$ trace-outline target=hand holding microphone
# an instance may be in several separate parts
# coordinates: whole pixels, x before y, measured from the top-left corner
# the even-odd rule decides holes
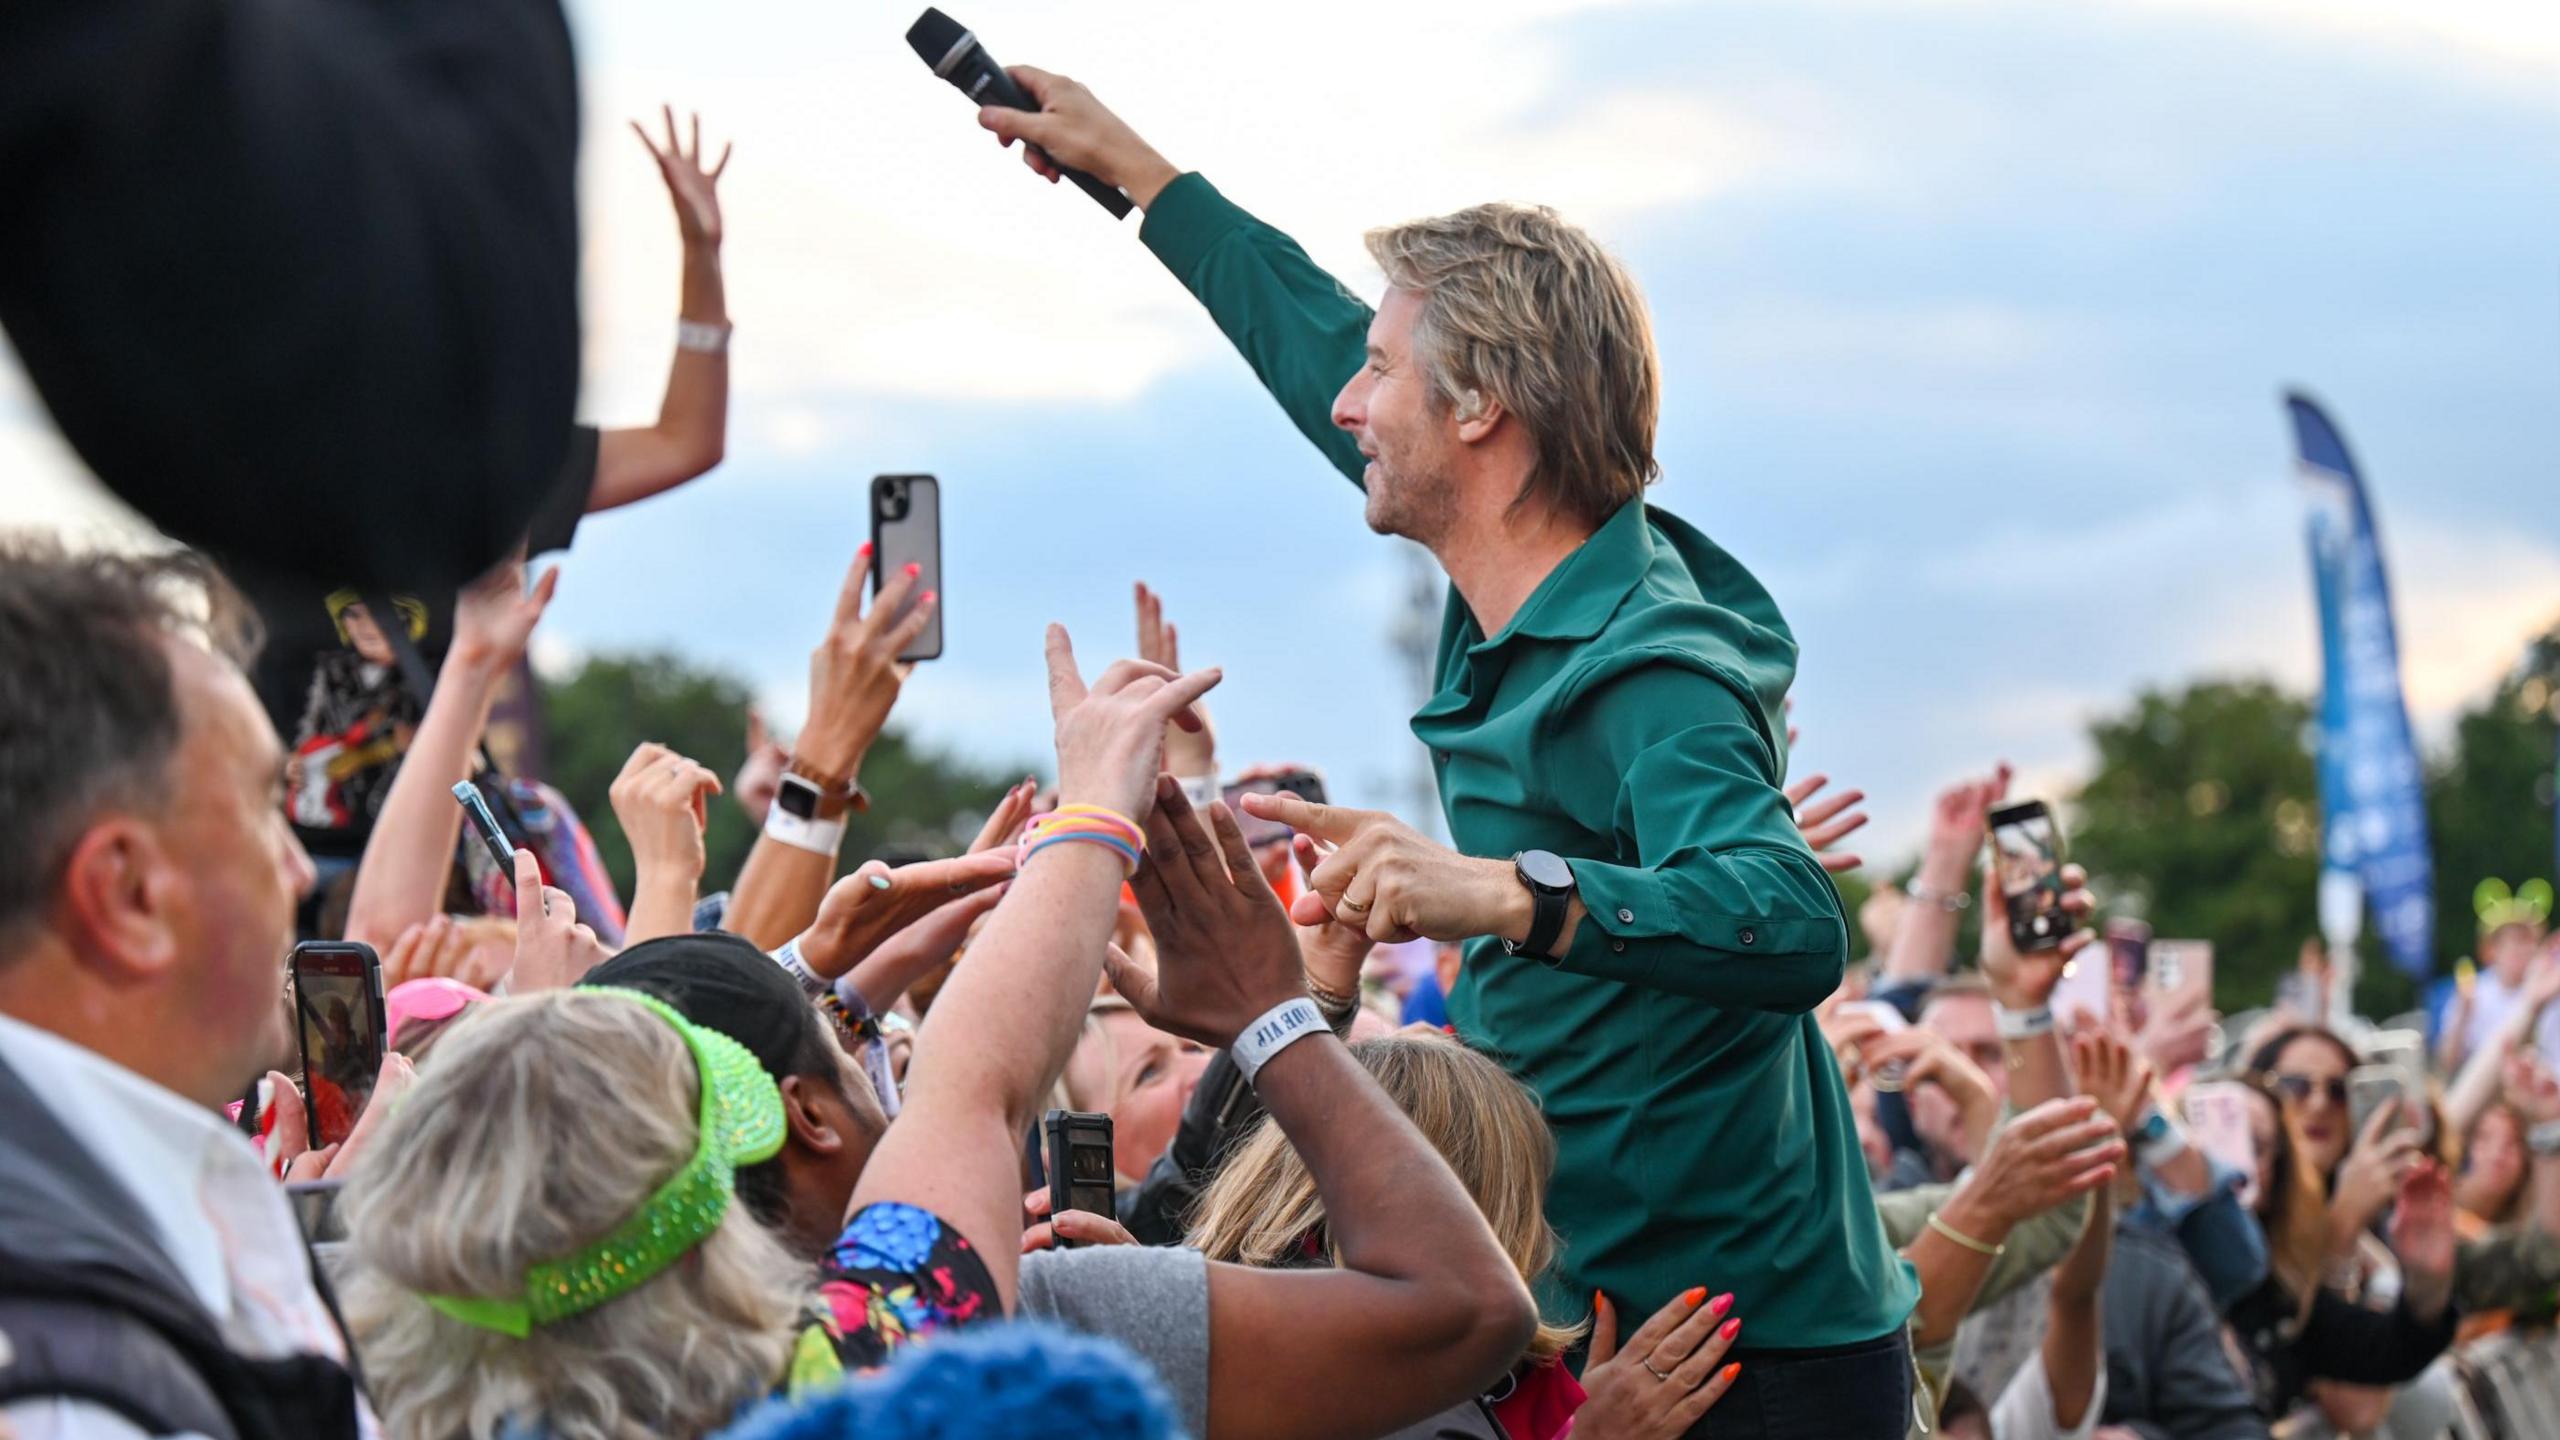
[[[1070,179],[1118,218],[1133,204],[1144,209],[1179,172],[1078,82],[1029,66],[999,68],[974,35],[937,9],[928,9],[907,34],[910,43],[927,65],[981,105],[978,122],[1007,145],[1023,142],[1025,163],[1052,182]]]

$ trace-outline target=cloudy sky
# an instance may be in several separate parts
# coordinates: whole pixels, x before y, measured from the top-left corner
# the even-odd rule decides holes
[[[2053,792],[2086,760],[2081,724],[2143,685],[2248,671],[2314,684],[2317,646],[2278,388],[2301,383],[2330,401],[2369,472],[2394,577],[2411,702],[2431,735],[2560,607],[2560,8],[2534,0],[1735,0],[1678,5],[1562,0],[1204,6],[1148,0],[959,0],[997,55],[1081,77],[1157,142],[1374,295],[1357,236],[1365,225],[1498,197],[1555,203],[1621,251],[1651,294],[1668,382],[1660,503],[1701,524],[1769,581],[1801,638],[1799,770],[1827,770],[1876,796],[1878,856],[1913,844],[1935,785],[2004,754]],[[1036,184],[902,44],[905,9],[796,0],[575,3],[587,81],[587,415],[608,426],[650,419],[671,340],[677,246],[653,169],[619,122],[671,99],[739,146],[725,190],[738,375],[730,460],[692,489],[588,524],[566,571],[542,654],[667,646],[750,676],[787,724],[805,697],[805,656],[863,525],[863,481],[883,470],[944,478],[949,654],[911,684],[902,720],[965,753],[1019,763],[1045,744],[1038,622],[1064,619],[1093,658],[1126,644],[1131,579],[1168,592],[1191,660],[1229,667],[1217,704],[1227,758],[1315,761],[1347,799],[1398,802],[1411,776],[1411,680],[1389,643],[1412,583],[1405,549],[1364,532],[1357,499],[1279,417],[1209,323],[1134,237],[1073,191]],[[0,521],[96,528],[114,521],[9,369],[0,376]]]

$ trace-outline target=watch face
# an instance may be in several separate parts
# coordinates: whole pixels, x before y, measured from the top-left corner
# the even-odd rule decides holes
[[[786,772],[781,778],[774,803],[778,805],[787,813],[804,820],[815,819],[821,797],[817,788],[806,780]]]
[[[1553,853],[1540,850],[1530,850],[1519,853],[1515,858],[1515,864],[1520,874],[1534,886],[1548,890],[1570,889],[1574,883],[1573,875],[1565,861]]]

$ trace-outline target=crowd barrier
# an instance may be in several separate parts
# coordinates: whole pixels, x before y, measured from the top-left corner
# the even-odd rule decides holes
[[[2456,1353],[2455,1421],[2449,1432],[2458,1440],[2560,1440],[2560,1333],[2544,1329],[2501,1333],[2476,1340]]]

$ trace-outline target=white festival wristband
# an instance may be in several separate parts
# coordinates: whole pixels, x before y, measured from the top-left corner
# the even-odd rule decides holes
[[[716,355],[726,353],[734,329],[730,324],[698,322],[679,319],[677,331],[677,345],[680,350],[693,353]]]
[[[2052,1032],[2055,1024],[2053,1013],[2048,1005],[2020,1011],[2012,1011],[1994,1004],[1995,1025],[2000,1039],[2004,1041],[2024,1040]]]
[[[769,808],[764,829],[765,834],[781,843],[813,853],[833,857],[840,847],[845,827],[842,821],[808,819],[794,815],[777,803]]]
[[[1248,1084],[1273,1056],[1297,1041],[1315,1034],[1331,1034],[1331,1029],[1312,1000],[1301,995],[1277,1005],[1246,1027],[1233,1043],[1230,1052]]]
[[[827,992],[830,982],[824,977],[817,975],[801,954],[796,935],[770,954],[777,964],[793,976],[805,994],[814,999]]]

